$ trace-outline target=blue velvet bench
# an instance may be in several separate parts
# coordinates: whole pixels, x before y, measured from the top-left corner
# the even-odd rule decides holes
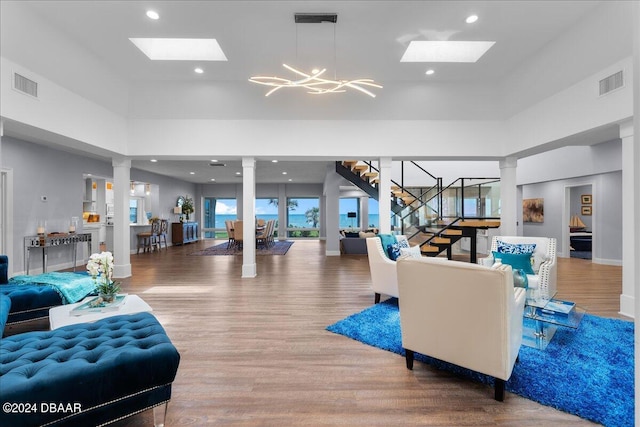
[[[180,356],[156,318],[150,313],[114,316],[92,323],[84,323],[66,326],[52,331],[38,331],[9,336],[0,340],[0,400],[4,408],[0,413],[0,426],[89,426],[104,425],[153,408],[155,426],[163,425],[168,401],[171,396],[171,386],[178,368]],[[0,326],[4,326],[11,302],[8,297],[0,294]]]
[[[51,286],[39,284],[11,284],[8,279],[8,258],[4,255],[0,255],[0,294],[7,295],[11,300],[11,311],[7,320],[8,325],[18,324],[24,322],[48,318],[50,308],[65,304],[63,297]]]

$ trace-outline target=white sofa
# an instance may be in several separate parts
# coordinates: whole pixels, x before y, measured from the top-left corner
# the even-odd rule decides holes
[[[523,288],[514,288],[512,269],[507,265],[491,268],[474,264],[423,257],[419,259],[401,258],[397,263],[397,271],[402,339],[402,345],[405,350],[407,369],[413,369],[414,352],[433,357],[495,378],[495,400],[503,401],[504,396],[504,384],[510,377],[522,342],[523,314],[526,293]]]
[[[533,266],[534,275],[527,275],[528,283],[528,298],[537,300],[542,299],[552,299],[557,290],[557,259],[556,248],[557,244],[555,238],[539,237],[509,236],[495,236],[492,238],[491,251],[497,251],[499,241],[512,244],[535,244],[536,246],[532,257],[534,261]],[[490,266],[495,263],[492,255],[488,257],[479,259],[478,263],[485,266]]]
[[[375,303],[380,302],[381,294],[387,295],[393,297],[398,297],[398,291],[396,269],[396,261],[391,260],[386,254],[386,252],[383,248],[380,238],[376,237],[368,237],[366,241],[368,258],[372,283],[372,289],[374,292]],[[396,240],[406,240],[406,236],[400,235],[396,236]]]

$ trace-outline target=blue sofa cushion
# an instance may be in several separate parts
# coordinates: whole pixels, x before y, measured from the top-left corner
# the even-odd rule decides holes
[[[165,386],[174,380],[178,367],[180,356],[156,318],[150,312],[137,314],[114,316],[96,322],[71,325],[51,331],[41,331],[25,333],[4,338],[0,347],[0,386],[3,402],[42,402],[79,403],[83,413],[72,415],[74,417],[100,410],[100,406],[143,391]],[[0,411],[0,425],[38,425],[53,422],[70,414],[39,411],[35,414],[7,414]]]
[[[8,319],[8,324],[29,320],[48,317],[49,308],[63,304],[62,298],[51,286],[33,285],[17,285],[10,284],[6,285],[0,285],[0,295],[5,295],[11,299],[11,312]]]
[[[0,294],[0,337],[2,337],[6,323],[8,318],[11,305],[11,300],[8,296]]]
[[[8,283],[8,257],[5,255],[0,255],[0,284],[4,284]]]

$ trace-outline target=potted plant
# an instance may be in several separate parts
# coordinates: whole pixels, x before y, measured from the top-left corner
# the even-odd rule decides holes
[[[111,252],[93,253],[87,264],[87,269],[96,284],[96,291],[104,303],[109,303],[113,302],[117,294],[120,290],[120,283],[112,281],[113,273],[114,260]]]
[[[190,214],[194,212],[194,207],[193,200],[192,198],[188,196],[184,196],[183,202],[182,205],[182,211],[186,216],[187,222],[190,218]]]

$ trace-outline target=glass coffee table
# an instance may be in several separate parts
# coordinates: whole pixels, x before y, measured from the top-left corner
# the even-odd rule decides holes
[[[523,345],[536,348],[543,350],[547,347],[554,335],[558,327],[565,327],[577,329],[587,309],[578,306],[571,302],[554,299],[544,300],[539,300],[527,299],[525,303],[523,325]]]

